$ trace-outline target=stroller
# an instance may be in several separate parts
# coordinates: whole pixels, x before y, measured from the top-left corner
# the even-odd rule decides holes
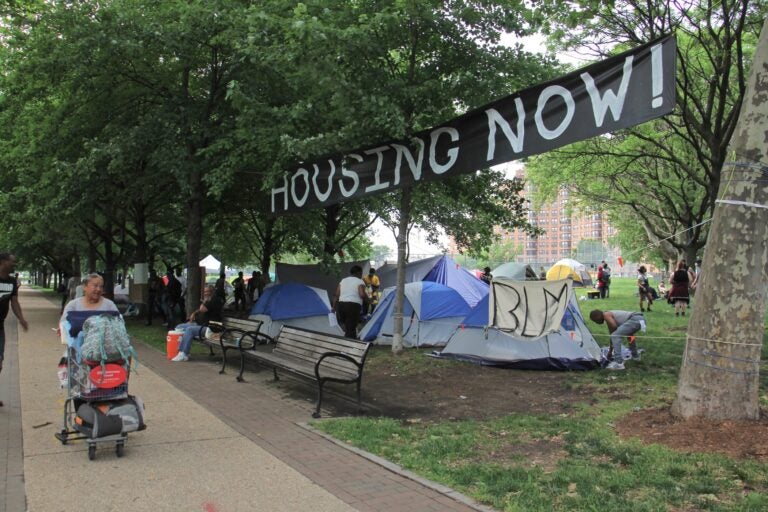
[[[73,440],[86,440],[89,460],[95,459],[98,444],[114,443],[116,456],[122,457],[128,432],[145,429],[143,405],[142,400],[127,393],[132,359],[130,355],[119,360],[97,361],[85,359],[82,352],[85,331],[90,328],[97,329],[99,325],[109,325],[113,322],[123,323],[117,312],[89,311],[85,312],[70,312],[62,326],[62,338],[67,346],[59,366],[59,378],[66,391],[63,415],[63,428],[54,436],[64,445]],[[109,320],[102,315],[113,316]]]

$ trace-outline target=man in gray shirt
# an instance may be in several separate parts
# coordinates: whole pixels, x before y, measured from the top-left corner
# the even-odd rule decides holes
[[[606,323],[610,334],[613,357],[613,361],[608,364],[607,369],[612,370],[624,370],[621,341],[623,337],[629,337],[641,330],[645,333],[645,321],[643,313],[618,310],[607,311],[593,310],[590,314],[590,319],[598,324]],[[633,358],[638,358],[637,347],[635,343],[631,343],[630,346]]]

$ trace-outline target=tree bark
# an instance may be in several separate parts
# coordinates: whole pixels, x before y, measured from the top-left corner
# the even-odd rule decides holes
[[[189,181],[191,193],[187,203],[187,228],[186,237],[187,241],[186,262],[188,273],[187,280],[186,311],[191,312],[199,307],[201,296],[201,283],[202,277],[200,273],[200,250],[202,243],[204,198],[205,191],[201,171],[196,167],[190,172]]]
[[[400,214],[397,241],[397,277],[396,292],[393,316],[393,335],[392,352],[399,355],[403,350],[403,317],[404,295],[405,277],[406,253],[408,238],[408,226],[410,221],[412,190],[410,187],[404,187],[401,192],[401,197]]]
[[[766,18],[755,55],[737,126],[729,146],[730,161],[726,162],[714,214],[696,297],[696,306],[690,321],[679,381],[678,394],[672,409],[674,415],[685,418],[697,416],[718,420],[743,420],[759,418],[759,376],[768,276],[768,187],[765,183],[766,170],[765,157],[768,151],[768,20]]]

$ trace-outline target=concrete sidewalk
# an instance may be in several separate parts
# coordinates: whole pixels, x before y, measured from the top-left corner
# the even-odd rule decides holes
[[[12,313],[5,324],[9,337],[4,371],[0,376],[0,397],[7,405],[0,409],[0,449],[0,477],[0,512],[75,510],[97,504],[102,510],[299,511],[467,511],[480,509],[458,493],[403,474],[395,467],[378,464],[300,425],[311,419],[313,392],[295,399],[268,381],[266,372],[246,374],[248,382],[236,383],[233,372],[219,376],[217,363],[202,355],[187,363],[169,363],[161,352],[137,343],[140,366],[130,379],[130,392],[145,399],[148,430],[129,434],[123,458],[116,458],[113,444],[99,445],[95,462],[88,461],[85,442],[63,445],[53,437],[63,424],[64,392],[59,389],[55,368],[63,350],[51,328],[57,324],[58,306],[38,292],[22,290],[21,302],[31,331],[19,335],[17,368]],[[23,435],[23,459],[20,449]]]

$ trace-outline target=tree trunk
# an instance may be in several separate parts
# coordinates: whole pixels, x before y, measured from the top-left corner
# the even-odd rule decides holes
[[[764,23],[752,67],[737,126],[729,146],[731,161],[726,162],[714,214],[696,297],[696,306],[690,321],[679,381],[678,394],[672,409],[674,415],[685,418],[697,416],[718,420],[759,419],[759,368],[764,326],[768,256],[768,189],[765,185],[765,156],[768,152],[768,23],[768,18]]]
[[[397,263],[397,277],[396,292],[393,316],[393,331],[392,353],[399,354],[403,349],[403,315],[405,276],[406,254],[408,236],[408,226],[410,221],[411,203],[412,191],[410,187],[404,187],[401,192],[400,218],[397,239],[397,252],[398,256]]]
[[[187,241],[186,264],[188,271],[187,282],[186,311],[191,312],[199,307],[201,295],[201,278],[199,266],[203,227],[204,185],[202,179],[202,172],[194,165],[194,169],[189,174],[190,196],[187,203],[187,230],[186,237]]]

